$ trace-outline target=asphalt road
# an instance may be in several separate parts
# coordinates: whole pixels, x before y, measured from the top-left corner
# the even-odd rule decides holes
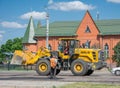
[[[96,71],[90,76],[73,76],[71,72],[72,71],[61,71],[59,75],[57,75],[57,79],[49,79],[49,77],[47,76],[40,76],[34,71],[0,71],[0,88],[27,88],[25,87],[34,88],[51,88],[49,87],[53,88],[53,86],[60,86],[66,84],[77,82],[85,82],[96,83],[111,84],[120,85],[120,76],[115,76],[112,74],[106,69],[101,69],[103,70]]]

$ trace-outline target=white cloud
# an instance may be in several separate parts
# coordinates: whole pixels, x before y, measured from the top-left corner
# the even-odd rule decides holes
[[[0,34],[0,40],[4,37],[2,36],[4,35]]]
[[[4,31],[0,31],[0,34],[4,34],[6,32]]]
[[[25,28],[26,26],[26,24],[23,25],[16,22],[11,22],[5,21],[0,23],[2,26],[2,27],[9,28]]]
[[[120,0],[106,0],[109,2],[116,3],[120,3]]]
[[[90,10],[95,9],[95,6],[89,5],[86,4],[80,1],[73,1],[69,2],[57,2],[59,3],[52,2],[52,4],[48,5],[48,9],[58,10],[65,11],[78,10]]]
[[[53,2],[53,0],[49,0],[48,3],[48,4],[52,4]]]
[[[2,40],[3,36],[3,34],[6,32],[4,31],[0,31],[0,42]]]
[[[41,12],[31,11],[33,12],[29,12],[24,14],[20,16],[20,18],[25,19],[30,19],[31,15],[34,19],[45,19],[46,17],[46,12]]]

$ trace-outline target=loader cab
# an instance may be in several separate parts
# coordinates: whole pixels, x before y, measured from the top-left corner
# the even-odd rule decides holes
[[[64,54],[65,55],[72,55],[74,53],[74,49],[77,48],[79,48],[79,43],[80,45],[79,40],[77,40],[73,38],[63,38],[61,39],[60,40],[59,48],[58,48],[60,52]]]

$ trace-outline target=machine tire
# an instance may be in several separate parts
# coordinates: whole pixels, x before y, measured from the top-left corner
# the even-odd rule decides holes
[[[46,76],[50,74],[50,69],[51,69],[49,60],[45,59],[42,59],[38,61],[36,65],[36,71],[39,75]]]
[[[120,70],[116,70],[115,73],[116,76],[120,76]]]
[[[95,70],[89,69],[87,73],[84,75],[88,76],[91,75],[94,71]]]
[[[79,76],[84,76],[88,71],[88,67],[87,63],[82,60],[78,59],[76,60],[74,60],[71,64],[71,71],[74,75]]]

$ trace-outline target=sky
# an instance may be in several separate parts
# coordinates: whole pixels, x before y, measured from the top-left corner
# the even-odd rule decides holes
[[[26,28],[30,18],[31,15],[36,25],[39,20],[41,23],[41,25],[45,25],[46,23],[46,18],[47,12],[49,15],[49,22],[51,23],[57,21],[81,21],[86,11],[89,10],[90,13],[93,19],[96,20],[96,14],[99,14],[99,20],[110,19],[120,19],[120,0],[0,0],[0,45],[5,43],[8,39],[12,39],[18,37],[23,37],[26,30]]]

